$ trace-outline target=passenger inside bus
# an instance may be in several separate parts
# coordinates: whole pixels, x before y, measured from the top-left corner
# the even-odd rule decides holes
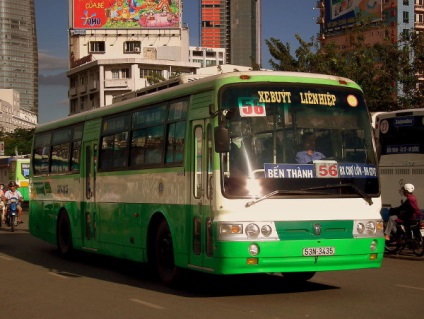
[[[298,152],[296,155],[296,162],[302,164],[306,164],[311,163],[315,160],[325,159],[325,155],[320,152],[316,151],[315,150],[315,139],[316,141],[314,134],[311,132],[307,132],[302,135],[302,142],[303,150]]]

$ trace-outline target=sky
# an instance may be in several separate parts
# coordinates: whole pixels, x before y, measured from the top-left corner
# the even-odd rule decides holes
[[[39,56],[39,123],[41,124],[67,116],[69,111],[68,94],[68,81],[65,74],[68,69],[68,0],[35,0],[36,25]],[[267,68],[270,57],[265,39],[276,38],[285,43],[290,43],[293,52],[297,46],[296,33],[304,40],[309,40],[319,32],[319,26],[316,22],[316,18],[319,14],[319,10],[314,9],[317,0],[262,0],[262,66]],[[190,45],[199,47],[199,0],[183,0],[183,22],[189,25]]]

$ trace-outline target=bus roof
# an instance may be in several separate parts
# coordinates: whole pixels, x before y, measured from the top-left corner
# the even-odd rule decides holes
[[[402,116],[422,115],[424,115],[424,108],[412,108],[408,109],[404,109],[392,111],[384,112],[377,112],[377,116],[381,118],[401,117]]]
[[[125,111],[133,108],[152,103],[156,103],[170,98],[175,99],[185,96],[191,92],[198,91],[203,91],[215,88],[217,81],[222,81],[222,84],[232,83],[237,79],[240,81],[252,83],[257,82],[269,82],[308,83],[339,86],[345,86],[361,90],[358,84],[351,80],[343,77],[328,75],[311,73],[276,71],[242,71],[238,72],[232,72],[209,76],[175,86],[170,87],[163,90],[156,90],[152,93],[129,99],[108,105],[104,107],[76,114],[38,126],[35,131],[40,132],[59,127],[80,123],[103,116],[111,115],[117,112]]]

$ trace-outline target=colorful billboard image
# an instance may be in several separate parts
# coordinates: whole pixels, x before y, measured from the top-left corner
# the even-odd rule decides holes
[[[325,4],[326,10],[326,28],[327,32],[337,31],[338,30],[353,25],[359,17],[366,19],[370,19],[374,21],[382,19],[382,0],[326,0]]]
[[[73,26],[74,29],[132,29],[136,28],[140,29],[147,28],[180,28],[182,16],[181,5],[181,0],[72,0]]]

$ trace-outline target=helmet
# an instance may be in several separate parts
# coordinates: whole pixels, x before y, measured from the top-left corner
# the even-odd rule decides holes
[[[410,193],[412,193],[413,192],[415,188],[413,184],[407,183],[403,185],[404,190]]]
[[[10,187],[18,187],[16,183],[17,182],[11,181],[10,181],[8,185],[10,189]]]

